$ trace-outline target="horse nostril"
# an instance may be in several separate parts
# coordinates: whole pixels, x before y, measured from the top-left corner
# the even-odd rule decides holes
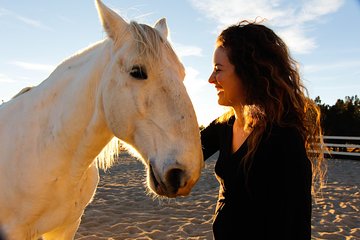
[[[170,187],[176,192],[181,186],[181,180],[184,173],[183,170],[179,169],[173,169],[169,170],[166,176],[166,180],[167,180]]]

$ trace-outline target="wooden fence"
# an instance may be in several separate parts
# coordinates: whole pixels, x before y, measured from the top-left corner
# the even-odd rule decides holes
[[[328,152],[324,156],[328,158],[345,159],[360,160],[360,137],[346,136],[324,136],[324,141],[326,148],[327,146]]]

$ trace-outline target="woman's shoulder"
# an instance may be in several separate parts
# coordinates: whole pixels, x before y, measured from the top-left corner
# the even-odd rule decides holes
[[[304,141],[302,136],[298,129],[294,127],[284,126],[276,126],[276,125],[266,129],[267,137],[263,139],[259,149],[261,153],[269,158],[276,157],[277,161],[271,161],[273,166],[280,167],[284,164],[294,166],[301,165],[307,161],[303,161],[306,157],[305,141]],[[289,161],[290,158],[293,161]]]
[[[300,132],[296,127],[288,126],[271,125],[267,127],[264,133],[264,140],[272,145],[284,145],[288,146],[295,145],[304,145],[304,141],[302,136]]]

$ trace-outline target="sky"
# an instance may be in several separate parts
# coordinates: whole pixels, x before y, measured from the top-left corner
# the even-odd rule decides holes
[[[207,80],[213,69],[212,61],[215,39],[222,29],[241,20],[265,19],[264,24],[274,30],[287,44],[293,58],[299,62],[301,76],[311,98],[320,96],[322,103],[333,105],[337,99],[343,99],[347,96],[360,96],[360,0],[206,0],[102,0],[105,4],[117,12],[127,21],[135,21],[153,26],[158,19],[165,17],[169,27],[171,43],[186,69],[186,77],[184,82],[194,106],[199,124],[206,125],[225,111],[224,107],[218,106],[216,90]],[[0,0],[0,101],[8,101],[25,86],[36,86],[48,77],[58,64],[77,52],[106,37],[99,20],[94,0],[57,0],[53,1],[43,0]]]

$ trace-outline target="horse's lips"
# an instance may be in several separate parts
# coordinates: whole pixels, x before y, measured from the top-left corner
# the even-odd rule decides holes
[[[158,182],[154,173],[151,165],[149,166],[150,170],[150,175],[152,180],[154,184],[155,190],[156,188],[156,193],[160,195],[165,195],[165,193],[162,188],[160,183]]]

